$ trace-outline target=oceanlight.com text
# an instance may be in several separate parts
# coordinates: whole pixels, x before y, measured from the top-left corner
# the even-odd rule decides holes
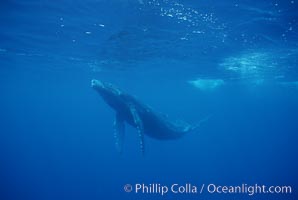
[[[213,194],[213,193],[217,193],[222,194],[220,193],[227,194],[247,194],[251,196],[257,194],[291,194],[292,192],[292,187],[290,186],[272,186],[260,185],[256,184],[254,185],[250,185],[244,184],[236,186],[224,186],[213,184],[208,184],[207,187],[207,192]]]

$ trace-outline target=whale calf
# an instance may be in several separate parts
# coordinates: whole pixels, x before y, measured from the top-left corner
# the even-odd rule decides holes
[[[114,133],[116,141],[116,147],[121,153],[123,149],[123,140],[125,132],[125,123],[126,123],[137,129],[138,136],[139,138],[141,151],[144,153],[144,135],[157,139],[162,140],[168,140],[175,139],[179,138],[193,130],[198,126],[192,126],[184,122],[177,122],[170,121],[167,117],[163,115],[153,111],[150,107],[144,104],[139,101],[134,97],[124,92],[113,85],[109,83],[93,79],[91,83],[92,88],[96,90],[100,94],[103,99],[116,113],[114,125],[115,131]]]

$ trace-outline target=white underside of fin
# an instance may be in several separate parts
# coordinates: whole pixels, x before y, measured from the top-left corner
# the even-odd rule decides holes
[[[133,105],[129,105],[130,111],[132,115],[134,122],[136,126],[140,142],[140,147],[143,155],[144,153],[144,132],[143,123],[136,109]]]
[[[121,154],[123,151],[123,145],[124,141],[125,127],[124,121],[123,119],[119,113],[117,113],[116,116],[114,123],[114,135],[116,148]]]

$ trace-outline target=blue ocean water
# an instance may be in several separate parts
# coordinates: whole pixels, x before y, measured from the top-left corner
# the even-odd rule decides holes
[[[104,199],[290,199],[297,199],[298,139],[298,0],[226,0],[222,1],[208,0],[63,0],[59,1],[39,0],[1,0],[0,6],[0,200]],[[181,120],[194,125],[209,116],[196,131],[177,140],[159,141],[145,136],[145,156],[142,155],[136,130],[127,125],[123,153],[119,154],[115,147],[113,124],[115,113],[90,86],[93,78],[112,83],[150,106],[157,112],[167,114],[172,121]],[[291,193],[285,194],[280,192],[259,194],[263,192],[219,193],[206,190],[212,184],[219,186],[259,185],[272,186],[291,186]],[[197,193],[187,192],[177,194],[170,191],[163,195],[155,191],[136,191],[136,183],[151,186],[191,185],[197,187]],[[125,184],[131,184],[133,192],[124,192]],[[205,189],[200,193],[203,184]]]

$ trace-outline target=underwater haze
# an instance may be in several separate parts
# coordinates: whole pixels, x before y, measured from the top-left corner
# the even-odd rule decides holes
[[[0,5],[0,200],[39,200],[168,199],[224,199],[297,200],[298,178],[298,33],[298,0],[72,0],[52,1],[48,0],[1,0]],[[199,125],[195,130],[176,140],[159,140],[144,135],[144,156],[141,149],[138,132],[134,127],[126,125],[123,152],[119,153],[115,147],[114,128],[115,112],[90,85],[93,78],[110,83],[152,108],[152,111],[177,124]]]

